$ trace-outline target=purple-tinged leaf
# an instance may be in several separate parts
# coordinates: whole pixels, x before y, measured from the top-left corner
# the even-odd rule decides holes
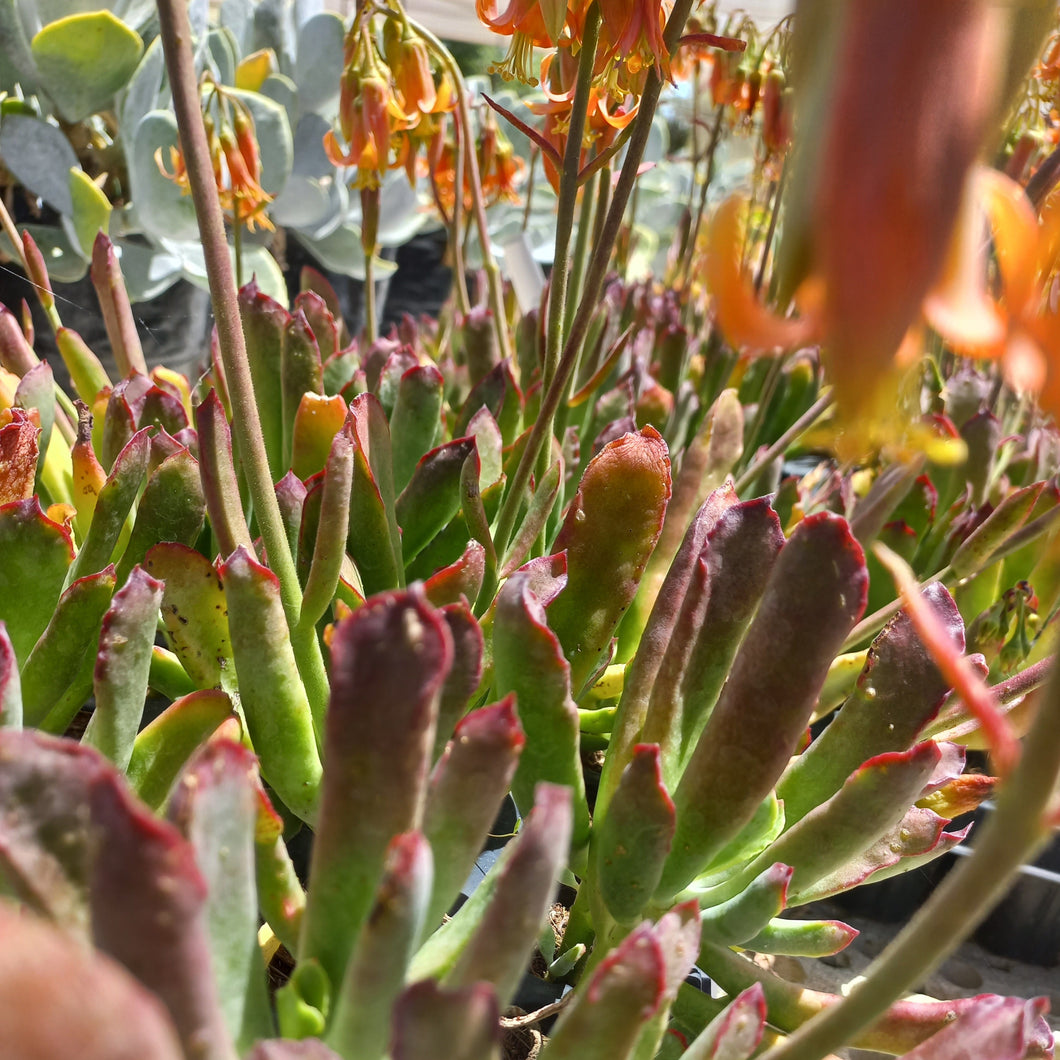
[[[163,622],[175,653],[197,688],[208,689],[219,687],[230,689],[236,685],[225,597],[217,570],[203,555],[188,546],[175,543],[161,543],[147,551],[144,564],[146,571],[165,582],[161,606]]]
[[[4,623],[0,621],[0,727],[17,730],[22,729],[23,719],[23,704],[17,660]]]
[[[318,344],[322,361],[326,362],[335,354],[339,347],[339,337],[336,316],[323,295],[315,291],[302,289],[294,299],[294,308],[302,312]]]
[[[306,495],[306,486],[289,470],[275,486],[276,496],[292,555],[297,555],[298,538],[302,520],[302,509]]]
[[[280,367],[284,449],[285,461],[290,466],[293,449],[294,426],[297,411],[306,393],[323,394],[323,368],[319,347],[303,311],[299,309],[294,312],[284,327],[281,345]]]
[[[555,598],[563,583],[562,555],[543,558],[513,575],[502,588],[496,602],[493,633],[494,693],[499,696],[515,693],[518,712],[527,740],[511,789],[518,806],[525,811],[533,801],[536,785],[542,781],[565,785],[572,790],[574,821],[573,842],[576,850],[588,840],[589,818],[579,754],[579,720],[577,707],[571,697],[570,668],[557,636],[547,624],[545,607]]]
[[[786,907],[793,873],[791,866],[777,861],[762,868],[757,860],[741,877],[742,885],[736,894],[726,900],[704,907],[702,915],[702,933],[705,940],[727,945],[740,945],[756,934]]]
[[[0,366],[21,378],[40,362],[26,338],[15,314],[5,305],[0,305]]]
[[[655,890],[672,843],[675,823],[673,802],[663,782],[657,745],[641,744],[634,748],[633,757],[623,773],[605,817],[599,821],[593,844],[596,886],[611,915],[620,923],[632,923],[641,912]]]
[[[410,985],[396,1000],[393,1013],[394,1031],[391,1052],[392,1060],[437,1060],[440,1043],[444,1043],[446,1060],[494,1060],[499,1049],[500,1035],[499,1010],[495,994],[487,983],[475,983],[463,989],[445,989],[431,979]]]
[[[0,506],[0,555],[4,556],[0,569],[0,621],[4,622],[17,659],[23,665],[54,613],[74,552],[69,530],[45,517],[36,497]]]
[[[458,722],[465,715],[470,702],[482,679],[484,644],[482,631],[465,599],[439,608],[450,632],[454,649],[453,662],[446,676],[440,695],[432,760],[436,761],[444,749]]]
[[[90,785],[107,766],[96,753],[71,741],[60,740],[31,730],[0,729],[0,804],[5,808],[0,818],[0,871],[6,891],[36,911],[75,932],[88,933],[88,864],[97,837],[85,810]]]
[[[446,986],[469,986],[478,981],[487,981],[495,987],[499,1003],[505,1007],[514,995],[549,909],[557,877],[566,863],[571,841],[571,795],[569,789],[550,784],[540,784],[536,790],[533,808],[524,820],[518,836],[511,845],[512,853],[494,870],[500,872],[489,905],[456,963],[444,980]]]
[[[769,922],[763,930],[743,944],[746,949],[756,952],[797,956],[820,957],[833,955],[845,949],[859,934],[857,930],[838,920],[795,920],[779,918]]]
[[[694,1040],[682,1055],[685,1060],[748,1060],[756,1050],[762,1038],[767,1014],[765,999],[760,984],[754,984],[739,994]]]
[[[448,442],[428,452],[419,462],[408,484],[397,499],[395,509],[398,524],[402,530],[402,552],[406,566],[442,531],[461,508],[461,472],[467,458],[475,449],[475,440],[469,436]]]
[[[842,519],[824,511],[802,520],[781,552],[757,612],[739,650],[723,692],[694,751],[674,796],[677,809],[677,834],[657,896],[661,899],[674,895],[709,864],[729,840],[743,828],[772,789],[804,732],[829,666],[864,607],[867,585],[864,555]]]
[[[90,407],[100,392],[111,385],[111,381],[99,360],[76,331],[62,326],[56,333],[56,345],[78,397]]]
[[[137,566],[133,568],[126,583],[115,595],[103,619],[93,681],[96,705],[82,741],[98,750],[124,772],[129,762],[146,699],[152,650],[164,585]]]
[[[515,709],[514,696],[508,696],[499,702],[472,712],[461,720],[432,773],[427,793],[423,829],[435,856],[434,888],[426,920],[429,926],[435,927],[457,896],[483,846],[502,800],[510,786],[525,740]]]
[[[788,768],[777,787],[778,796],[784,800],[786,822],[790,826],[838,790],[846,779],[861,763],[880,753],[906,750],[926,723],[936,715],[949,688],[917,634],[905,610],[893,617],[873,642],[855,689],[826,729]],[[934,582],[922,594],[937,615],[956,651],[964,650],[964,626],[955,603],[941,583]]]
[[[292,438],[291,466],[296,476],[304,480],[319,472],[325,467],[334,437],[346,421],[348,412],[346,401],[338,395],[328,397],[312,392],[308,392],[302,396],[295,414]]]
[[[367,1060],[380,1060],[389,1053],[392,1029],[391,1009],[404,986],[407,966],[425,926],[425,915],[431,892],[433,859],[430,845],[420,832],[413,831],[395,837],[388,847],[381,881],[374,905],[351,955],[341,987],[334,997],[327,1040],[341,1055]]]
[[[315,624],[324,614],[334,597],[341,572],[349,526],[351,492],[354,475],[355,443],[351,425],[347,424],[334,435],[328,455],[320,505],[320,513],[310,569],[305,583],[298,623],[300,630],[310,635]]]
[[[485,548],[476,541],[472,540],[468,544],[462,556],[452,564],[438,571],[425,581],[424,586],[428,600],[436,607],[458,602],[463,597],[469,600],[475,600],[482,585],[485,569]]]
[[[401,376],[390,422],[395,488],[399,494],[409,483],[420,459],[438,444],[442,430],[441,416],[444,382],[441,373],[434,365],[416,365]]]
[[[472,416],[465,432],[476,439],[476,446],[481,462],[481,472],[480,485],[484,489],[496,482],[503,474],[503,440],[500,429],[495,418],[488,408],[482,407]]]
[[[241,545],[250,548],[253,544],[240,501],[240,496],[233,459],[231,431],[216,391],[212,389],[195,410],[195,424],[198,437],[198,450],[203,492],[212,530],[217,539],[220,554],[226,556]]]
[[[712,492],[693,519],[654,604],[638,650],[626,672],[622,694],[597,798],[597,812],[602,814],[606,809],[622,771],[631,758],[634,745],[639,742],[650,701],[650,697],[667,647],[672,639],[707,536],[723,512],[739,501],[733,486],[729,484]]]
[[[120,375],[125,377],[133,373],[147,375],[147,369],[118,256],[109,237],[101,231],[95,237],[91,258],[90,276],[97,295],[109,342]]]
[[[24,1060],[65,1060],[74,1055],[80,1060],[186,1060],[171,1021],[158,998],[107,956],[91,950],[54,926],[0,902],[0,935],[4,940],[4,956],[0,964],[0,1034],[6,1055]],[[91,1003],[86,1003],[85,990],[90,991]]]
[[[196,863],[206,883],[205,918],[213,982],[228,1032],[242,1053],[253,1041],[272,1034],[264,961],[257,939],[258,905],[256,892],[254,840],[258,806],[258,765],[253,754],[238,743],[223,738],[205,744],[183,770],[168,803],[167,817],[193,846]]]
[[[234,1060],[236,1053],[224,1023],[210,969],[210,947],[204,920],[206,884],[196,864],[193,848],[172,826],[156,817],[130,795],[121,778],[112,770],[101,771],[91,786],[89,804],[93,821],[101,831],[91,871],[89,890],[93,939],[97,947],[120,962],[167,1006],[187,1055],[208,1060]]]
[[[516,439],[522,420],[523,397],[516,383],[508,361],[500,361],[472,387],[457,417],[453,432],[454,437],[478,433],[471,428],[472,421],[484,407],[494,419],[501,433],[503,446],[510,446]]]
[[[235,717],[229,695],[219,690],[209,689],[194,692],[175,701],[136,735],[126,775],[130,785],[141,800],[153,810],[161,809],[173,784],[184,765],[198,747],[228,719]]]
[[[194,542],[203,526],[206,510],[198,463],[185,448],[164,460],[149,477],[138,505],[134,525],[124,552],[117,566],[118,582],[124,582],[135,564],[142,563],[149,548],[160,542],[176,542],[189,545]]]
[[[159,427],[159,435],[176,436],[186,430],[190,423],[187,411],[180,397],[166,389],[153,385],[143,396],[137,415],[137,426],[141,428],[152,426]]]
[[[867,548],[885,526],[896,519],[895,510],[913,488],[924,465],[924,458],[920,458],[904,463],[895,463],[885,468],[875,479],[867,494],[856,501],[851,519],[851,531],[863,548]]]
[[[664,779],[676,788],[728,675],[733,659],[785,542],[780,523],[767,498],[737,503],[720,515],[708,534],[681,613],[655,683],[643,731],[643,740],[660,743]]]
[[[911,804],[918,798],[940,757],[937,745],[931,741],[925,741],[906,752],[888,752],[872,758],[855,771],[835,795],[806,814],[747,867],[746,874],[773,861],[782,861],[795,869],[790,891],[790,904],[802,903],[803,892],[860,854],[901,822]]]
[[[1040,482],[1014,491],[1004,498],[995,510],[963,540],[950,559],[949,566],[954,575],[959,578],[971,576],[984,568],[994,553],[1023,525],[1042,492],[1045,483]]]
[[[305,905],[305,894],[283,837],[285,822],[273,807],[260,780],[257,791],[257,819],[255,831],[255,859],[257,894],[261,915],[279,941],[292,953],[296,952]]]
[[[257,1042],[249,1052],[245,1054],[243,1060],[343,1060],[340,1056],[315,1037],[301,1040],[275,1039]]]
[[[336,627],[331,644],[331,698],[327,714],[327,765],[310,872],[310,897],[303,924],[299,960],[319,959],[334,991],[340,986],[347,959],[373,903],[388,845],[394,836],[420,827],[441,689],[453,658],[451,636],[442,616],[427,604],[419,588],[371,599]]]
[[[258,563],[246,549],[239,548],[219,570],[229,609],[229,626],[242,706],[252,744],[260,759],[263,776],[284,803],[303,820],[314,821],[318,809],[322,770],[310,704],[297,668],[280,597],[279,581],[274,573]]]
[[[75,581],[60,597],[47,628],[34,646],[23,666],[21,680],[24,723],[29,726],[41,727],[52,709],[67,690],[78,680],[81,702],[73,708],[75,712],[91,692],[91,674],[87,669],[89,657],[94,657],[105,612],[110,604],[116,583],[113,565],[100,572]],[[59,734],[63,733],[72,716],[68,711],[64,717],[56,717],[48,727]]]
[[[150,453],[150,431],[144,430],[136,433],[116,457],[106,481],[99,491],[88,534],[67,574],[66,585],[70,585],[77,579],[100,571],[110,563],[130,511],[147,472]]]
[[[568,580],[564,589],[548,607],[549,624],[556,633],[571,665],[571,689],[578,698],[589,676],[596,670],[620,619],[632,601],[644,569],[658,539],[671,489],[670,464],[665,442],[654,428],[646,427],[641,432],[626,435],[608,444],[588,465],[553,547],[553,552],[567,551]]]
[[[15,392],[15,405],[25,410],[36,409],[40,430],[36,440],[38,452],[36,470],[38,477],[43,470],[57,414],[67,428],[72,427],[64,412],[57,407],[55,384],[51,366],[43,361],[28,372],[19,383]],[[64,500],[59,496],[53,496],[52,501]],[[15,414],[15,408],[11,409],[11,416]],[[31,488],[28,497],[35,491]]]
[[[291,317],[285,308],[262,292],[253,280],[239,291],[239,305],[253,387],[272,480],[277,481],[284,475],[290,465],[284,461],[283,436],[283,404],[281,374],[281,353],[284,331]]]
[[[137,418],[136,409],[142,396],[151,385],[147,376],[132,376],[118,383],[108,395],[103,419],[101,440],[97,447],[102,464],[110,471],[119,453],[127,446],[137,430]]]
[[[646,922],[635,929],[599,963],[589,982],[558,1020],[548,1045],[541,1053],[542,1060],[623,1060],[631,1055],[640,1033],[663,1001],[666,988],[666,960],[654,926]]]
[[[419,359],[411,348],[389,340],[377,340],[364,360],[369,388],[375,393],[388,419],[393,413],[402,377],[420,364]],[[373,369],[373,362],[378,362],[377,377]]]
[[[38,438],[42,431],[22,409],[13,409],[10,414],[15,418],[0,428],[0,505],[26,500],[33,496],[39,452]]]
[[[1028,1048],[1042,1038],[1040,1026],[1049,1007],[1048,999],[1041,997],[1026,1001],[1020,998],[987,996],[951,1024],[905,1055],[905,1060],[962,1060],[973,1055],[988,1057],[992,1060],[1021,1060],[1028,1055]]]

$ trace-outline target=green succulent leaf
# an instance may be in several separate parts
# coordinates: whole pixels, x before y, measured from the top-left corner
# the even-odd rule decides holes
[[[16,657],[4,624],[0,621],[0,727],[19,730],[22,726],[23,708],[19,674]]]
[[[72,207],[72,221],[81,251],[87,256],[91,256],[96,237],[99,232],[107,232],[112,208],[106,196],[99,187],[80,167],[70,169],[69,178]]]

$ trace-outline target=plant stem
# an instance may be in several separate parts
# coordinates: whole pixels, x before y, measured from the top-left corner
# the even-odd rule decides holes
[[[296,629],[303,597],[271,478],[246,351],[233,273],[202,115],[191,43],[191,32],[185,0],[158,0],[159,25],[176,116],[201,238],[218,335],[218,342],[233,411],[232,423],[269,564],[279,580],[281,600],[289,629]],[[296,647],[299,669],[314,709],[320,696],[327,696],[327,679],[316,637],[310,645],[303,643]]]
[[[233,239],[236,289],[242,288],[243,283],[243,267],[242,226],[237,215],[233,222]]]
[[[471,308],[464,263],[464,245],[462,216],[464,204],[463,200],[464,166],[463,143],[470,135],[470,130],[465,130],[461,119],[457,117],[454,121],[454,203],[448,237],[452,254],[454,281],[457,304],[462,315],[466,316]]]
[[[865,979],[842,1001],[810,1021],[765,1055],[765,1060],[816,1060],[844,1045],[927,975],[980,923],[1005,892],[1020,865],[1047,841],[1050,831],[1044,818],[1060,771],[1060,670],[1052,676],[1024,745],[1022,759],[998,796],[995,812],[980,834],[972,856],[961,861],[869,970]]]
[[[583,194],[574,253],[571,265],[568,284],[570,297],[565,299],[564,310],[563,333],[564,337],[569,333],[574,313],[584,280],[590,235],[594,226],[594,198],[590,193],[590,188],[586,185]],[[596,184],[599,189],[599,182],[609,178],[609,169],[605,167],[597,175]]]

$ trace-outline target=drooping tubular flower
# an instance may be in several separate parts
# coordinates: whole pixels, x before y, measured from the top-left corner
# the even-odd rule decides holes
[[[756,300],[739,265],[738,229],[723,211],[714,227],[709,257],[718,324],[733,344],[761,350],[819,339],[841,417],[856,441],[873,443],[894,430],[893,422],[878,432],[876,425],[895,414],[897,383],[925,297],[942,271],[958,217],[965,178],[1003,114],[1012,69],[1027,69],[1048,23],[1037,10],[979,0],[863,0],[844,7],[840,17],[826,0],[801,0],[796,12],[792,67],[800,97],[816,108],[800,116],[801,148],[788,202],[779,269],[781,300],[786,303],[801,284],[804,312],[799,322],[781,321]]]
[[[641,74],[653,66],[660,79],[671,80],[670,56],[663,39],[663,32],[672,7],[672,0],[598,0],[602,19],[601,40],[605,49],[604,53],[622,75],[618,79],[619,89],[632,91],[634,83],[642,85]]]
[[[517,80],[536,86],[539,82],[533,72],[534,48],[549,48],[557,44],[567,22],[568,0],[509,0],[507,8],[502,12],[498,12],[497,0],[476,0],[476,12],[479,19],[496,33],[512,37],[508,52],[501,62],[490,67],[489,72],[499,74],[505,80]]]

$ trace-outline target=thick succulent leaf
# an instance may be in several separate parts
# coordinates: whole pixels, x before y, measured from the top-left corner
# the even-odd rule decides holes
[[[1036,483],[1017,490],[1006,496],[994,511],[962,541],[950,560],[949,566],[956,577],[967,577],[983,569],[993,554],[1023,525],[1042,492],[1045,483]]]
[[[461,474],[465,461],[475,449],[475,438],[467,437],[447,442],[424,455],[417,465],[408,484],[397,499],[395,509],[397,520],[402,532],[402,550],[406,567],[450,521],[461,508]]]
[[[338,394],[328,397],[308,390],[301,398],[294,416],[291,444],[291,467],[297,477],[304,480],[314,475],[325,467],[334,437],[342,428],[347,416],[346,402]]]
[[[21,731],[0,729],[0,801],[5,811],[0,817],[0,868],[5,890],[41,914],[74,931],[88,932],[88,864],[97,837],[85,809],[90,786],[106,767],[99,755],[71,741],[64,741],[31,730]]]
[[[277,1039],[258,1041],[250,1051],[245,1054],[243,1060],[341,1060],[340,1056],[315,1037],[299,1040]]]
[[[444,980],[446,986],[469,986],[480,981],[489,982],[495,987],[499,1003],[507,1006],[519,984],[550,905],[557,877],[566,863],[571,837],[571,797],[569,789],[549,784],[540,784],[536,790],[533,808],[524,821],[510,856],[499,869],[499,874],[488,906],[457,962]]]
[[[433,364],[413,367],[403,374],[399,383],[393,410],[390,419],[395,488],[400,493],[408,485],[421,458],[437,445],[442,429],[441,418],[444,382],[440,372]]]
[[[37,469],[38,481],[43,473],[53,431],[56,409],[54,374],[51,367],[45,360],[30,369],[21,379],[16,389],[15,396],[16,405],[24,409],[36,409],[40,423],[40,433],[37,442],[38,454]],[[52,498],[55,502],[65,498],[58,495]],[[33,494],[32,488],[26,496]],[[0,457],[0,465],[4,459]]]
[[[18,730],[23,726],[23,704],[17,660],[4,623],[0,621],[0,727]]]
[[[86,660],[95,654],[104,615],[109,607],[116,583],[113,565],[100,572],[77,580],[60,597],[48,626],[27,658],[21,676],[24,717],[26,725],[41,726],[59,699],[86,672]],[[71,717],[55,718],[48,729],[64,731]],[[89,674],[86,685],[79,682],[82,703],[91,690],[91,678]]]
[[[533,561],[506,581],[497,599],[493,632],[494,692],[500,697],[514,692],[521,724],[528,738],[511,788],[517,804],[525,810],[532,802],[536,785],[542,781],[569,786],[574,797],[574,847],[579,847],[588,839],[589,819],[579,755],[579,721],[577,708],[571,698],[570,667],[559,641],[547,623],[545,609],[563,584],[563,555]]]
[[[4,940],[4,959],[0,964],[0,1033],[8,1056],[44,1060],[65,1060],[74,1054],[81,1060],[182,1060],[186,1059],[169,1016],[158,999],[115,961],[89,949],[54,926],[0,902],[0,933]],[[71,986],[78,983],[91,991],[91,1004],[86,1004],[84,992]]]
[[[672,896],[701,871],[744,826],[771,791],[805,729],[830,663],[864,608],[867,585],[863,553],[843,519],[824,512],[803,519],[782,551],[755,617],[735,659],[730,676],[675,793],[677,831],[658,897]]]
[[[280,598],[277,576],[258,562],[242,547],[229,558],[220,571],[229,611],[229,626],[242,707],[253,746],[260,759],[263,776],[284,803],[303,820],[314,821],[318,807],[322,770],[309,700],[299,675]]]
[[[764,929],[752,938],[745,941],[745,947],[751,951],[773,954],[814,957],[830,956],[844,950],[859,934],[857,930],[838,920],[807,921],[778,918],[769,922]]]
[[[162,541],[193,544],[203,526],[206,509],[198,463],[187,449],[182,449],[165,458],[151,474],[137,508],[136,518],[125,550],[117,566],[118,581],[124,582],[135,564],[142,563],[150,547]]]
[[[662,780],[658,745],[642,744],[634,748],[633,758],[622,775],[605,817],[598,821],[593,843],[596,885],[611,915],[620,923],[631,923],[641,912],[657,886],[665,859],[669,852],[674,832],[674,805]]]
[[[281,345],[280,365],[284,455],[285,465],[290,467],[293,442],[295,418],[305,393],[323,394],[323,371],[319,348],[303,311],[299,309],[285,322]]]
[[[472,433],[470,426],[472,419],[484,408],[489,412],[499,427],[505,447],[512,445],[520,429],[522,397],[514,379],[510,364],[505,360],[497,364],[472,387],[457,417],[454,427],[454,436]]]
[[[435,856],[434,888],[426,920],[429,927],[434,927],[456,898],[486,840],[500,804],[510,786],[525,740],[515,709],[514,697],[510,696],[495,704],[473,711],[460,722],[431,775],[426,802],[423,829]]]
[[[624,436],[608,444],[588,465],[553,547],[555,553],[566,549],[568,583],[548,608],[549,624],[556,633],[571,667],[571,689],[578,698],[588,678],[596,670],[621,617],[633,599],[646,564],[659,536],[671,490],[670,463],[665,443],[655,430],[648,426],[641,432]]]
[[[702,549],[709,533],[723,512],[740,500],[730,484],[712,492],[693,518],[678,552],[665,578],[640,641],[640,646],[627,670],[597,799],[598,813],[604,811],[617,784],[622,771],[631,758],[634,745],[640,742],[652,690],[659,673],[666,649],[673,637],[686,594],[693,579]]]
[[[786,820],[790,826],[834,793],[860,764],[877,754],[907,749],[923,726],[935,716],[949,688],[917,634],[906,612],[900,611],[874,640],[854,691],[831,722],[805,752],[793,761],[778,785],[777,794],[784,800]],[[957,652],[964,649],[964,624],[949,592],[937,581],[926,588],[922,594],[939,617],[940,622]]]
[[[210,392],[196,407],[194,411],[202,485],[211,527],[221,555],[228,555],[241,545],[252,547],[252,540],[240,502],[240,495],[233,457],[231,431],[215,389]]]
[[[500,1031],[498,1003],[493,990],[485,983],[476,983],[464,988],[444,988],[432,980],[424,980],[408,987],[397,1000],[394,1009],[394,1036],[391,1052],[392,1060],[437,1060],[439,1043],[444,1042],[447,1060],[495,1060],[499,1053]]]
[[[482,679],[484,644],[482,631],[466,601],[462,600],[439,608],[451,634],[454,651],[453,663],[446,677],[440,697],[432,761],[437,760],[453,733],[456,724],[465,713],[472,698]]]
[[[755,983],[735,997],[729,1006],[697,1036],[682,1056],[687,1060],[747,1060],[756,1050],[763,1034],[767,1012],[765,1000],[761,986]]]
[[[747,880],[735,895],[722,902],[705,905],[702,916],[702,930],[704,940],[730,945],[739,945],[755,935],[785,908],[793,871],[789,865],[776,861],[753,877],[750,870],[740,878]]]
[[[127,779],[139,798],[152,809],[160,810],[178,774],[195,750],[227,719],[234,717],[232,705],[227,694],[219,690],[210,689],[194,692],[175,701],[136,735],[127,771]]]
[[[376,901],[351,955],[342,986],[335,999],[327,1040],[341,1055],[366,1060],[380,1060],[389,1053],[392,1029],[392,1006],[405,985],[406,968],[423,930],[432,887],[432,853],[430,845],[420,831],[395,836],[389,845]]]
[[[0,569],[0,620],[6,624],[8,636],[20,665],[24,664],[54,613],[67,571],[73,559],[73,547],[69,531],[45,516],[36,497],[0,506],[0,555],[4,556]]]
[[[437,607],[457,602],[463,597],[472,601],[476,599],[483,582],[485,570],[485,548],[478,542],[473,540],[468,543],[462,556],[456,561],[433,574],[425,583],[425,590],[428,600]]]
[[[1026,1001],[1020,998],[988,996],[948,1026],[905,1055],[905,1060],[961,1060],[971,1055],[989,1057],[993,1060],[1021,1060],[1028,1055],[1028,1047],[1041,1040],[1040,1025],[1049,1006],[1046,998],[1039,998]]]
[[[143,42],[139,35],[110,11],[103,10],[72,14],[49,23],[34,36],[30,44],[41,85],[54,101],[67,122],[77,123],[104,109],[118,91],[124,87],[136,69],[143,51]]]
[[[110,211],[110,204],[99,188],[84,175],[71,174],[71,187],[74,203],[74,224],[83,248],[91,254],[90,277],[98,299],[112,353],[119,375],[126,378],[133,373],[146,376],[148,372],[118,257],[104,230]],[[150,414],[140,419],[139,426],[145,426],[156,420]],[[174,410],[183,421],[180,426],[187,426],[187,418],[181,408]],[[161,424],[175,433],[164,419]]]
[[[206,884],[195,863],[194,849],[172,826],[160,820],[131,796],[120,777],[112,770],[104,770],[92,783],[89,801],[91,815],[100,833],[91,871],[89,891],[93,940],[97,947],[124,965],[136,978],[161,999],[169,1011],[186,1053],[209,1060],[233,1060],[236,1054],[225,1026],[210,970],[210,946],[204,918]]]
[[[644,741],[660,743],[664,779],[675,789],[731,669],[731,664],[785,541],[779,520],[766,498],[736,504],[721,514],[707,536],[654,687],[643,732]]]
[[[110,563],[128,516],[147,471],[150,454],[150,431],[144,430],[135,433],[116,456],[106,481],[99,491],[88,534],[68,572],[65,584],[70,585],[76,579],[100,571]]]
[[[222,739],[208,742],[185,767],[168,803],[167,817],[193,846],[196,861],[206,885],[205,919],[210,951],[210,968],[228,1032],[242,1051],[252,1042],[272,1033],[264,963],[257,938],[258,905],[256,892],[254,842],[258,803],[258,767],[254,755],[238,743]]]
[[[0,428],[0,505],[26,500],[33,496],[39,453],[38,437],[42,431],[22,409],[15,409],[9,414],[15,418]]]
[[[318,959],[334,989],[341,984],[346,961],[373,903],[388,845],[394,836],[420,827],[436,722],[438,698],[453,657],[451,638],[443,618],[426,603],[419,589],[373,598],[336,628],[331,643],[331,697],[327,715],[327,767],[310,872],[310,900],[306,910],[298,960]]]
[[[199,689],[210,689],[220,687],[230,689],[235,686],[235,676],[225,596],[218,573],[202,554],[187,546],[175,543],[162,543],[151,548],[145,557],[144,568],[165,583],[161,606],[163,621],[171,644],[181,664]]]
[[[542,1060],[621,1060],[630,1056],[642,1029],[662,1002],[666,986],[666,964],[663,949],[650,923],[644,923],[635,929],[599,963],[586,988],[582,990],[558,1020],[547,1046],[541,1053]]]
[[[255,831],[255,865],[258,901],[262,917],[282,944],[292,953],[297,952],[300,927],[305,905],[305,893],[283,837],[285,822],[276,811],[259,779],[257,794],[257,819]]]
[[[82,741],[94,747],[124,771],[130,760],[147,693],[151,656],[164,585],[138,567],[134,567],[126,583],[115,595],[104,617],[95,666],[93,683],[96,705]]]

